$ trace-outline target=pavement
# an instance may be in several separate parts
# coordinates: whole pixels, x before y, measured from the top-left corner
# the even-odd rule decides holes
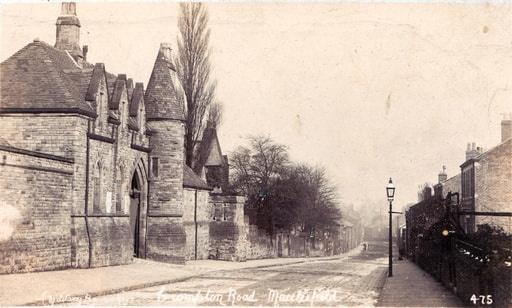
[[[42,305],[64,303],[72,303],[77,304],[89,301],[94,297],[117,293],[180,282],[198,276],[221,271],[233,271],[245,269],[264,268],[313,262],[342,259],[360,253],[360,247],[340,256],[312,258],[285,258],[254,260],[243,262],[236,262],[209,260],[188,261],[185,265],[168,264],[146,260],[136,259],[133,264],[87,269],[72,269],[56,271],[4,275],[0,276],[0,306],[23,305]]]
[[[383,288],[378,299],[377,306],[396,307],[463,307],[465,306],[459,298],[437,281],[428,273],[424,271],[414,263],[405,259],[401,260],[393,259],[393,277],[387,277]]]

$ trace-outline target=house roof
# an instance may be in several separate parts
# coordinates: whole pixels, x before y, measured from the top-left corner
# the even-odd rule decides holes
[[[459,166],[462,168],[464,168],[469,165],[473,162],[477,162],[482,159],[483,159],[504,147],[511,146],[512,144],[512,138],[509,138],[488,150],[471,159],[467,160]]]
[[[107,89],[109,100],[109,109],[118,110],[121,94],[125,87],[133,86],[133,80],[127,78],[124,73],[117,76],[106,71],[103,63],[92,64],[85,62],[80,67],[67,51],[60,50],[44,42],[34,41],[21,49],[1,64],[0,69],[0,113],[22,113],[26,112],[49,113],[77,113],[89,116],[96,117],[95,103],[96,97],[101,81],[105,78],[107,82]],[[128,91],[128,97],[130,102],[134,91],[136,97],[133,106],[130,106],[130,114],[137,114],[136,109],[140,105],[144,90],[142,83],[137,83],[136,89]],[[109,117],[118,124],[118,119],[109,111]]]
[[[196,155],[196,159],[193,166],[193,170],[198,174],[200,174],[203,167],[207,165],[208,160],[212,152],[215,150],[217,151],[221,159],[225,159],[222,154],[219,141],[217,135],[216,129],[210,126],[207,126],[203,133],[202,139],[198,145],[198,150]],[[208,164],[211,166],[222,166],[224,162],[221,161],[215,164]]]
[[[205,190],[212,190],[212,188],[208,186],[206,182],[204,181],[197,175],[194,172],[189,166],[185,165],[184,164],[183,175],[183,185],[184,187],[200,189]]]
[[[0,112],[24,112],[28,111],[39,112],[68,112],[79,113],[95,117],[95,110],[83,99],[85,95],[85,85],[91,74],[90,67],[80,68],[68,53],[57,49],[41,41],[34,41],[21,49],[9,58],[0,64]]]

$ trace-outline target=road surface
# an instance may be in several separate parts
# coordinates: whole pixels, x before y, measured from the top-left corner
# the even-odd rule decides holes
[[[350,256],[342,256],[333,260],[313,261],[300,264],[247,269],[229,270],[221,270],[194,277],[175,283],[93,298],[84,304],[95,305],[152,305],[193,306],[197,305],[218,306],[224,305],[251,306],[343,306],[361,305],[370,306],[375,304],[385,279],[387,262],[386,251],[387,247],[385,243],[370,243],[369,250]]]

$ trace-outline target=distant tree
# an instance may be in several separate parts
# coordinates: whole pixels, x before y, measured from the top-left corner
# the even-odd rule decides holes
[[[286,146],[276,143],[268,137],[249,137],[250,147],[239,147],[230,157],[233,179],[233,184],[237,190],[247,196],[246,210],[254,223],[273,234],[274,228],[307,232],[314,235],[316,231],[330,231],[338,226],[338,222],[341,217],[340,212],[336,205],[335,190],[329,182],[324,169],[320,167],[313,167],[303,164],[292,164],[289,160]]]
[[[336,199],[335,189],[328,180],[324,167],[312,167],[305,164],[295,166],[294,176],[301,193],[296,201],[299,205],[298,216],[299,225],[302,231],[314,235],[316,231],[332,231],[336,228],[341,217],[341,212],[337,206]]]
[[[191,166],[194,159],[194,147],[196,142],[201,136],[206,124],[207,120],[212,121],[212,125],[216,126],[220,120],[222,108],[221,110],[219,103],[215,103],[215,96],[216,82],[210,80],[211,67],[210,66],[210,53],[209,46],[210,30],[208,27],[208,13],[205,6],[201,3],[194,2],[180,3],[180,12],[178,22],[179,35],[178,38],[178,49],[177,56],[174,61],[176,66],[178,78],[180,82],[183,92],[178,94],[178,99],[182,101],[183,105],[186,109],[185,137],[186,165]]]

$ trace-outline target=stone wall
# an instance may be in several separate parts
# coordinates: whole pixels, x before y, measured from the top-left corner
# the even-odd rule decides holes
[[[248,216],[245,220],[245,230],[246,234],[245,237],[247,241],[245,249],[246,258],[247,260],[256,259],[272,258],[277,257],[276,241],[275,237],[274,239],[267,233],[263,230],[259,228],[255,225],[251,225],[250,226]]]
[[[70,267],[70,220],[72,197],[71,191],[72,185],[73,165],[72,160],[61,157],[54,157],[17,149],[9,146],[1,146],[0,151],[0,194],[1,198],[0,237],[0,273],[8,273],[49,270]]]
[[[188,260],[196,260],[207,259],[209,254],[210,237],[210,233],[209,229],[212,218],[212,214],[211,205],[209,201],[209,191],[205,190],[200,190],[189,188],[184,188],[184,211],[183,220],[186,236],[185,259]]]
[[[510,139],[499,145],[480,156],[479,161],[475,163],[476,167],[475,176],[475,211],[481,211],[504,212],[512,212],[512,139]],[[496,217],[476,216],[476,225],[488,223],[500,226],[508,233],[512,233],[512,219],[508,217]]]
[[[210,201],[213,214],[209,226],[210,237],[209,258],[213,259],[231,261],[245,261],[246,257],[247,241],[244,220],[244,213],[243,209],[245,200],[243,197],[210,193]]]

